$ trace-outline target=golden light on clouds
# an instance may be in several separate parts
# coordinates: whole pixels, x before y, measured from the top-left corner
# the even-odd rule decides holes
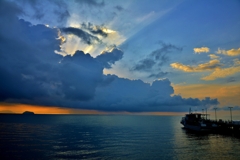
[[[216,54],[209,54],[208,56],[212,59],[218,59],[220,57],[215,55]]]
[[[234,64],[235,66],[240,65],[240,61],[237,57],[235,60],[234,58]]]
[[[93,47],[93,45],[88,45],[90,46],[86,46],[83,50],[84,53],[90,53],[92,51]]]
[[[239,100],[240,94],[240,84],[231,84],[225,85],[227,84],[222,85],[218,84],[190,84],[188,85],[173,85],[175,94],[180,94],[182,97],[187,98],[191,97],[194,98],[204,99],[205,97],[218,98],[218,99],[220,103],[220,107],[227,106],[240,106],[240,98]]]
[[[200,64],[196,66],[185,65],[177,62],[176,63],[172,63],[171,66],[172,68],[184,71],[185,72],[201,72],[211,70],[220,69],[220,61],[216,59],[212,60],[210,60],[210,61],[206,63]]]
[[[104,39],[103,40],[104,43],[108,44],[112,44],[119,45],[123,43],[126,39],[125,37],[118,32],[117,31],[109,30],[113,32],[109,32],[107,37]]]
[[[205,80],[214,80],[218,78],[222,78],[233,75],[236,73],[240,72],[240,66],[236,67],[232,67],[220,69],[216,70],[209,75],[202,78],[200,79]]]
[[[106,33],[113,33],[117,31],[115,31],[107,28],[103,28],[102,31]]]
[[[218,49],[217,53],[220,54],[222,54],[230,56],[239,56],[240,54],[240,48],[236,49],[224,50]]]
[[[193,49],[195,53],[200,53],[205,52],[206,53],[210,51],[211,50],[207,47],[203,47],[199,48],[195,48]]]
[[[54,51],[58,54],[60,54],[64,56],[67,55],[72,55],[78,50],[85,52],[83,53],[88,53],[92,56],[94,57],[98,55],[103,51],[109,48],[109,46],[117,45],[117,46],[124,42],[126,39],[125,37],[120,34],[118,32],[108,28],[104,27],[105,28],[101,28],[103,32],[107,33],[107,37],[95,35],[99,40],[99,42],[95,42],[92,44],[87,44],[82,41],[80,37],[75,36],[71,34],[62,36],[60,30],[57,38],[61,40],[61,51]],[[80,27],[75,27],[78,28]]]
[[[240,65],[239,67],[240,63],[239,59],[234,59],[234,65],[233,67],[225,68],[220,68],[221,65],[219,60],[215,59],[211,60],[207,63],[200,64],[196,66],[185,65],[177,62],[178,63],[172,63],[171,66],[172,68],[180,70],[186,72],[200,72],[213,70],[214,71],[207,76],[201,78],[202,80],[211,81],[209,80],[214,80],[218,78],[222,78],[230,76],[240,72]]]

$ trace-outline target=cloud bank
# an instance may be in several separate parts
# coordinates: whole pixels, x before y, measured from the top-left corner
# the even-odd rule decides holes
[[[10,12],[5,12],[8,14],[0,14],[0,19],[8,19],[4,25],[0,25],[0,73],[1,77],[0,82],[0,101],[8,103],[21,103],[34,105],[67,107],[71,108],[90,109],[110,111],[185,111],[191,106],[208,106],[215,105],[219,103],[217,99],[206,98],[202,100],[195,98],[183,98],[179,95],[174,95],[174,90],[169,79],[156,80],[152,84],[146,83],[140,80],[132,80],[120,78],[114,75],[103,75],[103,68],[111,68],[115,63],[123,57],[123,51],[115,48],[109,51],[105,51],[94,58],[89,54],[82,51],[76,51],[73,56],[69,55],[64,56],[54,53],[55,50],[59,51],[62,40],[58,36],[58,29],[46,27],[45,25],[34,25],[24,20],[16,18],[20,11],[13,3],[5,1],[1,1],[0,12],[4,6],[8,6]],[[154,60],[165,61],[163,53],[167,53],[176,48],[172,45],[162,45],[162,48],[151,53],[150,57]],[[78,35],[83,38],[85,33],[75,28],[64,28],[63,31]],[[87,38],[86,43],[92,43]],[[162,65],[158,61],[157,64]]]

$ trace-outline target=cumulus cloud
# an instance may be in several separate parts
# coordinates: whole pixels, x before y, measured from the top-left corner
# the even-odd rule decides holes
[[[212,70],[220,69],[220,67],[221,65],[219,60],[213,59],[215,60],[210,60],[210,61],[206,63],[200,64],[196,66],[185,65],[177,62],[178,63],[172,63],[171,66],[173,68],[184,71],[185,72],[200,72]]]
[[[65,98],[69,99],[80,100],[88,100],[94,97],[95,93],[95,89],[102,79],[102,72],[103,68],[94,58],[89,55],[91,54],[85,54],[84,52],[80,51],[76,51],[74,55],[75,56],[65,56],[59,65],[57,71],[58,75],[56,75],[56,77],[61,84],[59,87]]]
[[[115,64],[115,62],[121,59],[122,59],[123,55],[123,53],[120,49],[114,48],[108,52],[106,51],[102,52],[101,54],[96,57],[96,60],[100,62],[105,68],[111,68],[111,65]]]
[[[204,105],[208,106],[218,104],[217,99],[212,99],[208,98],[201,100],[194,98],[183,98],[180,96],[173,96],[174,90],[169,80],[165,79],[154,81],[151,85],[140,80],[133,80],[125,79],[112,75],[104,75],[103,72],[104,67],[109,67],[123,57],[123,52],[116,48],[110,51],[106,52],[94,58],[90,54],[86,54],[82,51],[76,51],[73,56],[68,55],[64,56],[54,53],[55,50],[60,50],[61,39],[56,39],[58,36],[58,29],[46,27],[45,25],[34,25],[23,20],[19,20],[16,16],[19,12],[15,6],[11,5],[11,2],[1,1],[2,6],[8,6],[12,13],[0,14],[0,19],[10,19],[4,25],[0,25],[0,76],[0,101],[7,103],[19,103],[35,105],[53,106],[111,111],[182,111],[191,106],[200,106]],[[157,52],[153,52],[153,56],[157,56]],[[161,58],[155,57],[156,60]]]
[[[236,73],[239,73],[240,71],[240,66],[236,66],[238,67],[232,67],[220,69],[216,70],[209,75],[202,78],[200,79],[204,80],[208,80],[206,81],[213,80],[214,80],[218,78],[222,78],[233,75]]]
[[[207,47],[202,47],[198,48],[195,48],[193,49],[195,53],[200,53],[205,52],[206,53],[210,51],[211,50]]]
[[[215,105],[219,103],[217,99],[206,98],[202,100],[195,98],[183,98],[178,95],[171,96],[174,92],[173,86],[172,88],[171,83],[168,79],[156,80],[151,85],[140,80],[131,80],[118,77],[114,75],[105,75],[105,81],[108,81],[107,85],[102,86],[97,88],[95,98],[88,102],[80,102],[81,106],[85,106],[87,108],[94,109],[97,105],[100,110],[115,111],[130,111],[134,112],[143,111],[182,111],[187,110],[189,106],[208,106]]]
[[[218,49],[217,53],[219,54],[223,54],[229,56],[239,56],[240,54],[240,48],[236,49],[224,50]]]
[[[60,55],[54,53],[55,50],[60,50],[60,46],[62,42],[61,39],[56,39],[58,36],[58,29],[54,28],[49,28],[44,25],[33,25],[30,23],[23,20],[18,20],[15,14],[5,14],[0,16],[1,19],[3,16],[14,20],[14,22],[8,22],[8,26],[0,25],[0,32],[2,43],[0,43],[0,72],[1,76],[0,83],[0,99],[9,101],[13,100],[19,102],[28,102],[34,104],[42,103],[46,105],[51,105],[55,104],[54,99],[61,99],[88,100],[94,97],[95,89],[102,79],[103,67],[97,60],[88,54],[78,51],[72,56],[67,56],[63,57]],[[50,96],[53,100],[53,101],[47,100]],[[8,4],[11,2],[4,2]],[[9,33],[10,28],[11,32]]]

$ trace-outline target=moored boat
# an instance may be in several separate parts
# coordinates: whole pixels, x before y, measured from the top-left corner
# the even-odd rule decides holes
[[[208,131],[216,127],[217,125],[213,123],[209,120],[206,119],[207,115],[208,114],[194,113],[188,113],[190,114],[186,114],[184,118],[183,116],[182,119],[180,123],[184,126],[184,128],[197,131]]]
[[[240,132],[240,121],[233,121],[213,120],[207,119],[208,114],[197,113],[193,113],[189,112],[191,113],[185,115],[185,117],[182,117],[181,121],[179,122],[187,129],[197,131],[208,131],[225,132]]]

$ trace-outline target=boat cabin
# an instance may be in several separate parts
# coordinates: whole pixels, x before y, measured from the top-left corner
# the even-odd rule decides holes
[[[207,119],[207,115],[209,114],[194,113],[189,113],[191,114],[186,114],[186,116],[185,117],[189,120],[196,120]]]

